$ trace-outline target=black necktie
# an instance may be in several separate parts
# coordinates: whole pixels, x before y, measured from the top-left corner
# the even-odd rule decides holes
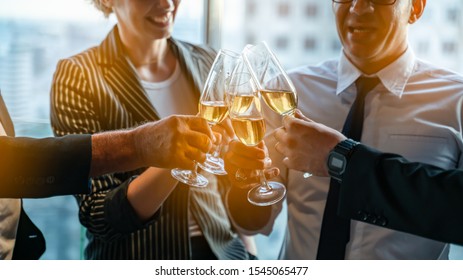
[[[337,214],[340,186],[338,181],[331,179],[322,224],[317,255],[317,259],[324,260],[340,260],[345,258],[345,250],[350,238],[350,219],[341,218]],[[360,142],[363,125],[365,97],[379,82],[378,78],[373,78],[361,77],[356,81],[357,91],[357,95],[355,100],[351,107],[343,127],[342,133],[347,137]]]

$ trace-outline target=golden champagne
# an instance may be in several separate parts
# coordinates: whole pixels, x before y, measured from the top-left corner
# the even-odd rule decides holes
[[[232,113],[230,114],[236,115],[240,115],[246,112],[249,108],[253,102],[255,98],[258,98],[254,95],[235,95],[237,96],[229,95],[231,96],[230,100],[231,98],[230,104],[231,102],[230,110]]]
[[[263,98],[266,103],[272,110],[281,115],[289,115],[293,113],[297,106],[296,96],[293,91],[281,90],[262,90],[260,92]]]
[[[214,125],[224,120],[228,114],[228,107],[224,101],[202,101],[200,104],[199,109],[201,117],[202,117],[207,120],[209,124]]]
[[[236,135],[243,144],[250,146],[254,146],[258,144],[264,138],[265,132],[265,123],[263,118],[232,118],[232,125]]]

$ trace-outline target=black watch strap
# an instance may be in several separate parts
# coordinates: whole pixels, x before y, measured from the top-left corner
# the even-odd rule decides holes
[[[341,182],[344,173],[349,159],[356,146],[360,143],[351,139],[346,139],[337,144],[334,149],[330,152],[327,164],[329,173],[332,178],[337,180]]]

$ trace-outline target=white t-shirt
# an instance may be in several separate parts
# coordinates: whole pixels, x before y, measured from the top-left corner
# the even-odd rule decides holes
[[[184,75],[181,75],[181,70],[177,61],[174,72],[167,80],[159,82],[153,82],[141,81],[141,83],[148,95],[149,99],[157,111],[160,117],[163,118],[173,114],[196,115],[198,111],[198,101],[193,92],[188,86],[188,83]]]
[[[21,208],[21,199],[0,199],[0,259],[6,259],[8,260],[12,258],[13,251],[15,243]],[[2,124],[0,123],[0,136],[5,136],[6,134]]]

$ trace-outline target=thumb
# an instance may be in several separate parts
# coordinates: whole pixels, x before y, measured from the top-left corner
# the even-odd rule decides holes
[[[314,122],[309,118],[307,117],[303,114],[302,113],[299,109],[296,109],[294,117],[298,119],[299,119],[309,122]]]

